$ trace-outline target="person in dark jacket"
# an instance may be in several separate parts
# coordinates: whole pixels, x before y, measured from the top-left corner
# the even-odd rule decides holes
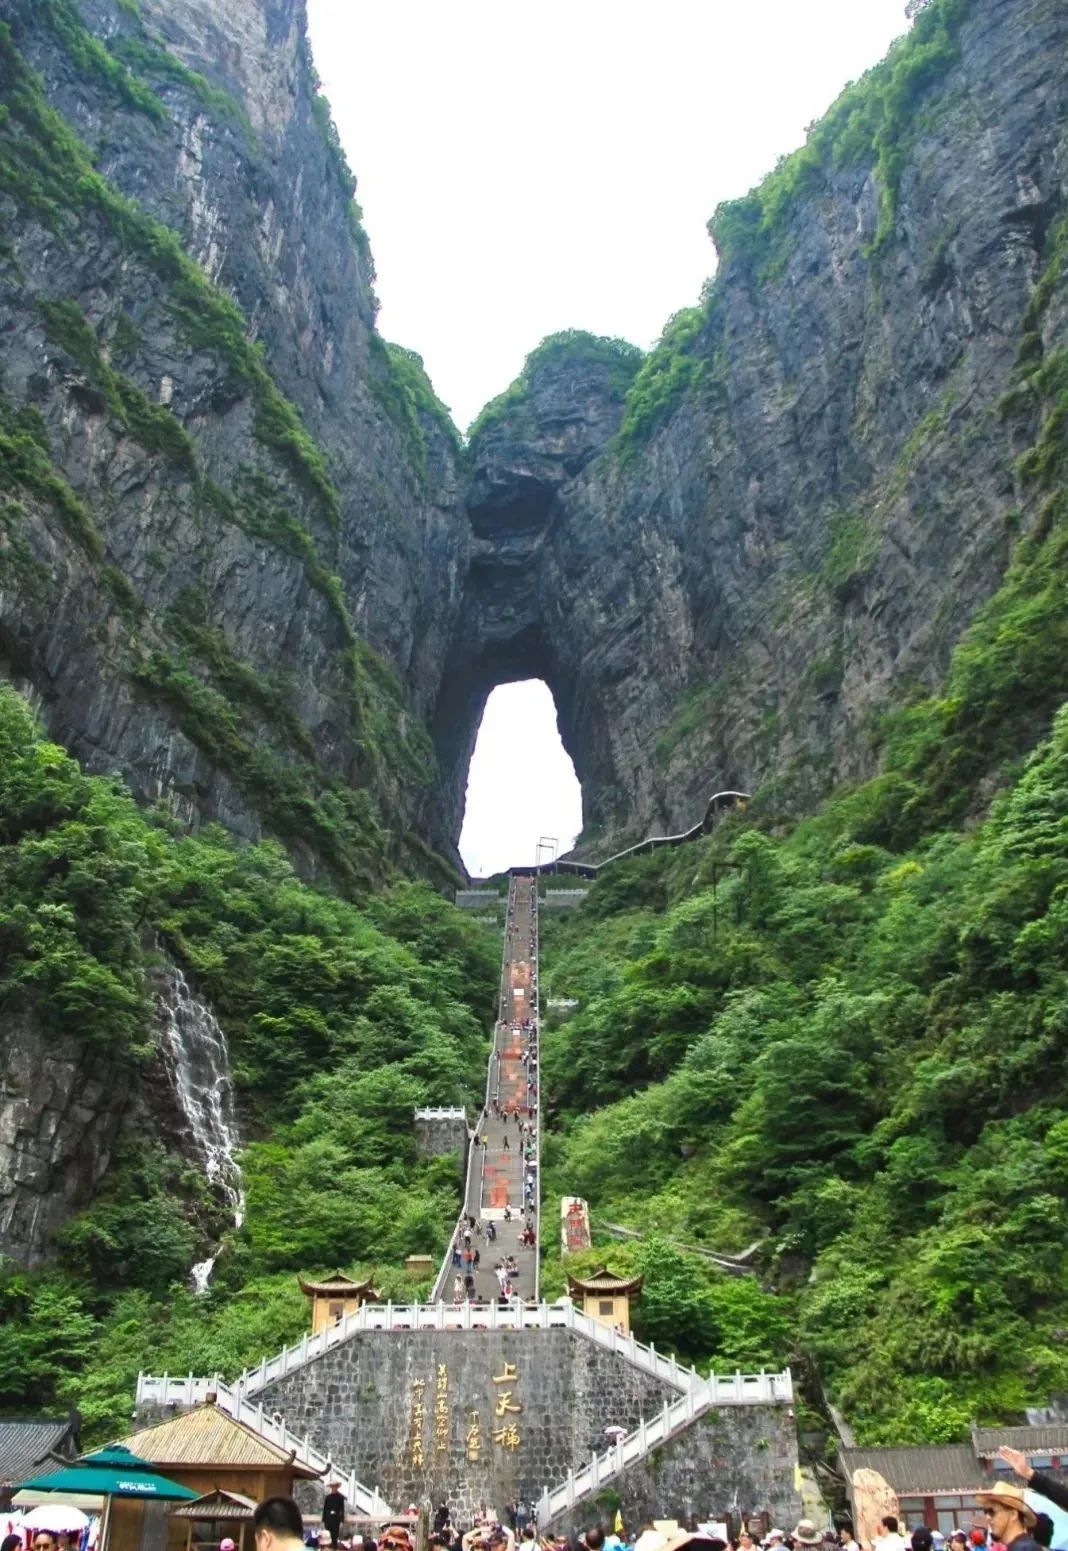
[[[1051,1476],[1034,1469],[1023,1452],[1008,1446],[1001,1446],[997,1452],[997,1457],[1006,1463],[1037,1493],[1063,1509],[1068,1510],[1068,1487]]]
[[[346,1509],[345,1499],[340,1490],[341,1484],[340,1480],[332,1480],[329,1484],[329,1490],[323,1501],[322,1518],[324,1528],[330,1535],[332,1551],[337,1551],[341,1528],[344,1522]]]

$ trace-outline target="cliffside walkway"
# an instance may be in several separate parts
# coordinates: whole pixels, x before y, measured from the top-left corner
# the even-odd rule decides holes
[[[470,1229],[470,1247],[479,1252],[480,1266],[472,1270],[475,1304],[495,1303],[502,1293],[494,1267],[511,1256],[519,1270],[510,1278],[513,1294],[527,1303],[538,1298],[538,1240],[540,1205],[540,1119],[537,877],[526,872],[511,877],[504,931],[498,1012],[488,1070],[485,1105],[477,1121],[469,1159],[464,1211],[484,1227],[491,1221],[496,1235],[494,1241]],[[434,1290],[434,1299],[453,1302],[455,1278],[468,1275],[468,1266],[455,1264],[456,1251],[463,1255],[467,1233],[461,1223],[450,1242]],[[533,1158],[523,1160],[528,1137],[522,1123],[534,1124]],[[520,1236],[529,1222],[536,1240],[531,1248],[521,1243]]]
[[[527,870],[536,875],[568,875],[595,880],[602,870],[618,862],[666,847],[670,848],[699,839],[712,830],[724,815],[736,808],[745,808],[751,799],[750,793],[733,790],[715,792],[708,801],[702,820],[689,829],[676,834],[651,836],[603,859],[600,863],[590,863],[567,859],[556,859],[551,862],[537,864]]]

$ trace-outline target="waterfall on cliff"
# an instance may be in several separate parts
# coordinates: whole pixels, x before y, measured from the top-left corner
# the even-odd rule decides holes
[[[161,981],[157,995],[162,1056],[167,1073],[186,1121],[192,1146],[203,1162],[207,1178],[231,1208],[235,1227],[242,1226],[245,1204],[241,1173],[235,1157],[240,1146],[226,1038],[217,1020],[208,1007],[194,995],[181,971],[171,964]],[[196,1292],[206,1290],[218,1252],[191,1267],[191,1278]]]

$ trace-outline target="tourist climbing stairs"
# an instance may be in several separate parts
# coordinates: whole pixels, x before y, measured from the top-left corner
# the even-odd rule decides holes
[[[488,1070],[485,1105],[478,1118],[470,1153],[464,1208],[434,1288],[435,1299],[451,1302],[493,1303],[518,1298],[526,1302],[537,1301],[540,1188],[538,928],[538,876],[518,873],[511,878],[504,932],[498,1012]]]

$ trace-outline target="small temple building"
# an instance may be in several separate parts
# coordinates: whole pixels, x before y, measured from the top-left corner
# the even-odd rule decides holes
[[[310,1300],[311,1330],[313,1335],[339,1322],[348,1315],[356,1312],[364,1303],[378,1299],[380,1295],[369,1280],[359,1282],[338,1270],[323,1280],[299,1279],[300,1288]]]
[[[296,1481],[317,1479],[317,1472],[296,1460],[293,1454],[209,1402],[123,1438],[122,1445],[152,1464],[167,1477],[202,1494],[198,1501],[183,1504],[181,1514],[173,1505],[152,1504],[153,1509],[167,1510],[166,1522],[132,1539],[128,1536],[119,1551],[181,1551],[201,1545],[216,1547],[225,1534],[234,1539],[239,1551],[251,1551],[251,1511],[257,1502],[272,1496],[292,1497]],[[143,1508],[143,1503],[122,1503],[123,1508]]]
[[[626,1334],[630,1333],[630,1303],[640,1293],[644,1278],[642,1274],[628,1278],[620,1277],[603,1265],[584,1277],[568,1271],[568,1290],[573,1301],[581,1304],[583,1313]]]

